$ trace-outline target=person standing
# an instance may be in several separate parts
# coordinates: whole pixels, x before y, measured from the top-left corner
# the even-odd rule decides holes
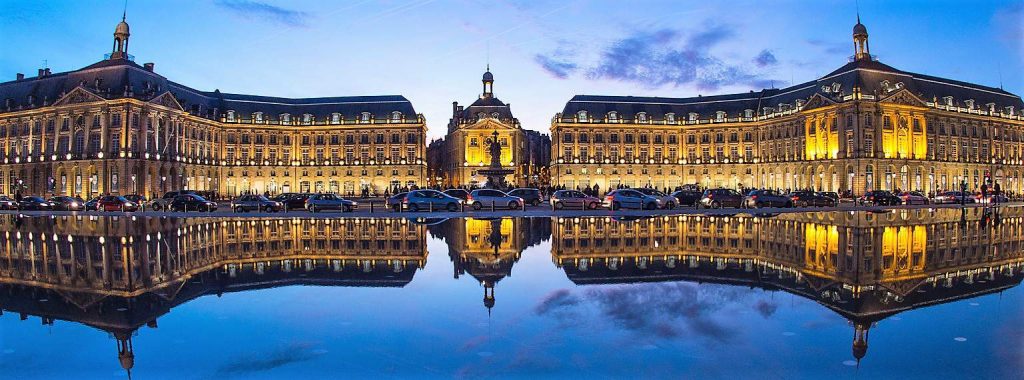
[[[995,181],[993,189],[993,202],[997,204],[1000,200],[1001,191],[1001,187],[999,183]]]

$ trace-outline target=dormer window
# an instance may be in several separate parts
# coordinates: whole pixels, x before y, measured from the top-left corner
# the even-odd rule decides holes
[[[495,119],[499,119],[500,118],[500,114],[497,112],[492,112],[491,115],[491,117]]]
[[[691,113],[688,114],[688,121],[691,122],[697,122],[699,117],[699,114],[691,112]]]
[[[302,115],[302,121],[303,125],[311,125],[313,121],[313,115],[307,113]]]
[[[755,112],[751,109],[747,109],[745,110],[744,111],[744,118],[752,118],[754,113]]]
[[[995,114],[996,112],[996,104],[994,103],[987,103],[986,105],[990,114]]]
[[[618,119],[618,114],[616,111],[612,111],[607,114],[608,123],[609,122],[617,122],[619,118]]]
[[[339,113],[332,113],[330,119],[330,123],[333,124],[340,124],[341,122],[341,114]]]
[[[398,123],[402,121],[402,113],[398,111],[394,111],[391,115],[391,122],[396,123]]]
[[[280,115],[280,120],[282,124],[290,124],[291,122],[291,115],[287,113],[284,113]]]
[[[778,107],[779,112],[783,112],[787,110],[789,105],[785,103],[780,103],[779,102]]]
[[[971,99],[967,99],[969,100],[965,100],[965,105],[967,106],[968,110],[974,110],[975,108],[975,100]]]
[[[477,115],[477,119],[480,120],[487,118],[487,114],[484,112],[478,112]]]
[[[675,114],[670,112],[665,115],[666,122],[669,123],[676,123],[676,119]]]
[[[636,119],[638,123],[647,123],[648,120],[646,112],[640,112],[636,114]]]
[[[763,110],[763,114],[766,115],[772,114],[775,111],[770,107],[764,107]]]
[[[263,112],[256,112],[254,113],[253,114],[253,119],[255,123],[259,123],[260,124],[264,123],[264,116]]]
[[[579,122],[585,122],[589,121],[589,117],[587,111],[583,110],[579,110],[577,114],[577,118]]]
[[[725,121],[726,113],[727,112],[721,111],[717,111],[716,114],[716,122],[721,122]]]
[[[1012,106],[1007,106],[1003,109],[1006,111],[1004,111],[1007,115],[1012,116],[1014,115],[1014,107]]]
[[[360,118],[360,122],[363,123],[370,123],[372,118],[371,116],[373,116],[368,112],[362,112]]]
[[[943,99],[946,106],[953,106],[953,97],[951,96],[944,96]]]
[[[803,107],[805,103],[805,100],[803,99],[798,99],[795,101],[796,107],[798,109]]]
[[[235,122],[236,120],[236,112],[233,110],[228,110],[226,114],[226,121],[229,122]]]

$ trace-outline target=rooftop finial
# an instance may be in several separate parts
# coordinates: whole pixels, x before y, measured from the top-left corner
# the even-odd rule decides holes
[[[127,4],[128,0],[125,0],[124,2],[123,9],[122,22],[125,22],[126,20],[126,14]]]

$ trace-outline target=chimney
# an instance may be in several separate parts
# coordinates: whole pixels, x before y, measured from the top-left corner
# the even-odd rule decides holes
[[[44,70],[44,74],[47,76],[51,75],[51,72],[49,68],[45,68]]]
[[[16,76],[16,80],[23,80],[25,76],[24,75],[23,73],[17,73]]]
[[[146,71],[153,72],[154,70],[154,63],[145,63],[143,66]]]
[[[38,69],[38,77],[41,78],[45,76],[45,70],[43,69]]]

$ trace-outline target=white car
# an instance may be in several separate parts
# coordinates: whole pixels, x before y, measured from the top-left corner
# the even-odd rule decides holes
[[[492,189],[478,189],[472,191],[469,195],[466,201],[474,210],[479,210],[485,207],[489,207],[493,204],[495,207],[499,207],[511,209],[523,208],[523,199],[519,197],[509,195],[501,191]]]

